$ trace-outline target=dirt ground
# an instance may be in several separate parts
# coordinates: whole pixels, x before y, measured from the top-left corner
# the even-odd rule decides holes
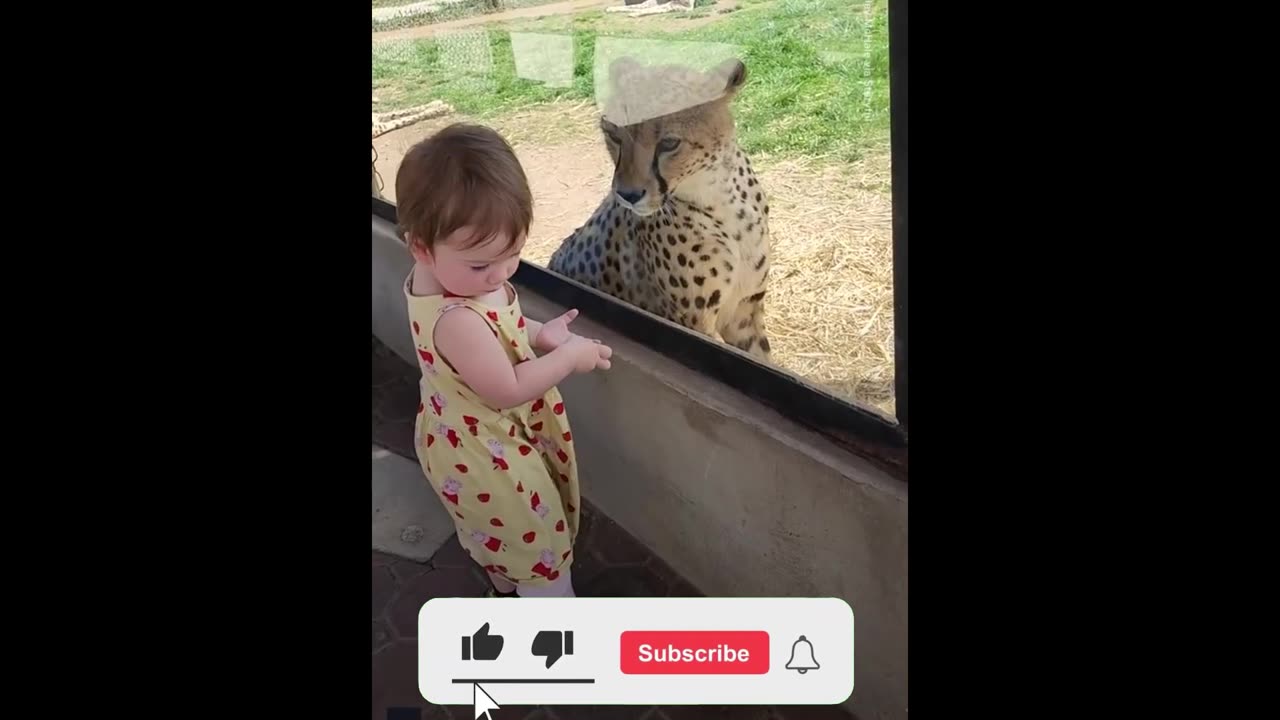
[[[477,25],[501,27],[546,17],[575,14],[621,6],[623,0],[565,0],[492,13],[482,14],[426,25],[372,33],[373,42],[424,38]],[[639,21],[650,27],[666,27],[687,30],[711,23],[738,9],[739,0],[718,0],[713,8],[700,8],[689,14],[684,11],[647,16],[642,19],[630,17],[623,13],[606,15],[604,20],[595,26],[598,31],[606,34],[613,29],[629,30]]]
[[[554,15],[561,15],[603,8],[621,4],[621,0],[569,0],[565,2],[558,2],[513,9],[496,13],[482,14],[433,24],[372,33],[373,41],[430,37],[437,33],[475,25],[501,23],[517,20],[525,20]]]

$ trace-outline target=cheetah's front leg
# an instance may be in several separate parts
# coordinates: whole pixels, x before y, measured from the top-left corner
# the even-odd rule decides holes
[[[764,299],[766,292],[762,290],[742,300],[730,311],[728,307],[720,315],[717,329],[722,338],[729,344],[738,348],[765,362],[770,360],[770,345],[765,328],[764,315]]]

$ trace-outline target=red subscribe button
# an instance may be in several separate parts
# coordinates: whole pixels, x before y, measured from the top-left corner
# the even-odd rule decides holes
[[[713,675],[766,674],[769,669],[769,636],[765,631],[625,631],[621,637],[621,672],[632,675]]]

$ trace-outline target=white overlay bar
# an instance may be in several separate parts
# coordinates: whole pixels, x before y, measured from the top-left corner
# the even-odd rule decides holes
[[[840,704],[851,695],[854,685],[854,622],[852,609],[844,600],[831,598],[438,598],[423,604],[418,623],[419,690],[433,704],[472,704],[480,689],[498,705],[678,705],[757,705]]]

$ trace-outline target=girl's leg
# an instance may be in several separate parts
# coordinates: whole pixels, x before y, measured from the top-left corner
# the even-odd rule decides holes
[[[505,578],[486,571],[486,573],[497,594],[504,595],[512,595],[517,589],[515,584]]]
[[[517,590],[520,597],[576,597],[572,586],[570,570],[567,566],[558,578],[545,586],[537,587],[519,586]]]

